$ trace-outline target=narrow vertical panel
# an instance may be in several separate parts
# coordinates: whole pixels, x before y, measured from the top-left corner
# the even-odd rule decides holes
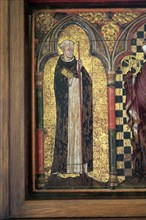
[[[8,138],[8,127],[9,107],[9,86],[8,88],[9,81],[8,54],[8,10],[8,0],[1,0],[0,3],[0,219],[7,219],[8,217],[9,210],[8,205],[8,177],[9,179],[8,172],[8,147],[9,143]]]
[[[10,170],[10,191],[11,195],[10,200],[10,214],[12,215],[18,211],[23,202],[25,198],[25,192],[24,181],[25,183],[24,174],[25,170],[24,161],[25,156],[24,145],[24,24],[24,0],[14,0],[10,2],[10,161],[11,165]]]

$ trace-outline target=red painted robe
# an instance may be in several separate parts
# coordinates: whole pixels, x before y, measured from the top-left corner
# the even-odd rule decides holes
[[[124,84],[126,91],[126,110],[128,118],[128,125],[130,126],[132,133],[133,159],[134,165],[133,172],[133,176],[140,178],[146,177],[146,62],[142,67],[140,72],[137,75],[135,79],[131,72],[128,72],[125,77],[125,84]]]

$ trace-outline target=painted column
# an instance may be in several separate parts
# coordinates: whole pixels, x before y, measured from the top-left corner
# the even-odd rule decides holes
[[[112,187],[114,187],[118,185],[117,173],[117,169],[116,152],[116,124],[115,107],[115,72],[113,71],[109,71],[108,74],[108,125],[109,143],[109,185]]]
[[[36,82],[35,89],[35,93],[36,97],[35,101],[36,117],[36,130],[35,134],[36,152],[35,150],[36,156],[36,179],[35,183],[36,185],[36,189],[44,189],[45,185],[45,181],[44,166],[44,137],[43,118],[43,74],[44,73],[40,72],[36,74],[36,79],[35,84]]]

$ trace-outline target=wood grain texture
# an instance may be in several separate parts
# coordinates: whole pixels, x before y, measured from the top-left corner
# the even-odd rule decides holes
[[[23,6],[24,4],[23,0],[11,0],[10,3],[10,214],[15,213],[19,210],[22,205],[24,201],[25,196],[24,195],[25,191],[24,182],[25,184],[24,175],[25,171],[24,158],[24,10]]]
[[[76,218],[64,218],[61,217],[57,218],[54,219],[64,220],[145,220],[145,217],[139,217],[129,218],[131,217],[125,218],[127,217],[121,218],[119,217],[117,218],[112,217],[114,218],[111,217],[109,218],[104,217],[100,218],[99,216],[99,218],[97,217],[93,218],[95,217],[91,218],[89,217],[85,218],[87,217],[83,218],[85,217],[81,218],[83,217],[79,218],[78,217]],[[27,220],[39,220],[43,219],[42,220],[45,218],[37,218],[38,219],[34,218],[29,219],[31,218],[27,218]],[[55,218],[47,218],[47,220],[55,220],[53,219]],[[26,220],[25,218],[21,218],[21,220]],[[15,220],[16,220],[16,218],[12,219]]]
[[[6,0],[1,0],[0,3],[0,219],[3,219],[8,217],[8,124],[9,106],[9,102],[8,104],[9,98],[9,90],[8,86],[9,82],[9,74],[8,69],[9,71],[8,64],[8,1]]]
[[[75,217],[71,218],[67,218],[69,217],[65,218],[59,217],[60,218],[55,218],[56,219],[63,220],[145,220],[145,217],[131,217],[133,218],[129,217],[127,217],[121,218],[123,217],[118,217],[116,218],[112,217],[106,218],[108,217],[101,217],[103,218],[99,217],[100,218],[96,217],[92,217],[94,218],[90,217],[92,218],[88,217],[87,218],[85,217],[86,218],[82,217],[84,218],[81,217],[77,218],[79,217],[75,218],[77,217],[73,218]],[[40,220],[45,218],[27,218],[27,220]],[[54,218],[46,218],[49,220],[53,220],[55,219]],[[26,218],[21,218],[21,220],[26,220]],[[16,218],[12,219],[15,220],[16,220]]]
[[[108,200],[69,200],[59,201],[55,200],[47,201],[28,201],[25,203],[20,211],[15,217],[21,217],[25,218],[29,217],[35,218],[35,217],[39,218],[46,217],[78,217],[119,217],[142,217],[146,216],[146,201],[145,199],[141,200],[124,200],[126,199],[120,200],[114,200],[110,199]]]

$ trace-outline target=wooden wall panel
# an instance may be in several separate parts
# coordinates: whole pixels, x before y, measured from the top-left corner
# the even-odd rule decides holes
[[[146,216],[146,202],[143,198],[143,200],[126,199],[120,200],[116,200],[109,198],[109,200],[99,200],[97,197],[97,200],[63,200],[65,201],[57,200],[51,200],[49,201],[45,200],[31,201],[27,201],[22,208],[21,211],[16,214],[15,217],[32,218],[56,218],[64,218],[68,217],[72,218],[91,217],[100,217],[98,218],[105,217],[142,217]]]
[[[25,189],[24,185],[25,181],[24,176],[25,171],[24,160],[24,119],[24,4],[23,0],[11,0],[10,3],[10,165],[10,214],[12,215],[18,212],[23,203],[25,198],[24,193],[25,195]]]
[[[8,130],[9,124],[8,126],[9,106],[9,86],[8,88],[9,82],[9,72],[8,59],[9,61],[8,52],[8,4],[8,0],[1,0],[0,3],[0,219],[6,218],[8,215],[9,210],[8,209]]]

